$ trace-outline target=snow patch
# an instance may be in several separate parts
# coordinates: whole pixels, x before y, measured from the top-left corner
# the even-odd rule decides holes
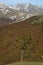
[[[14,20],[16,18],[16,14],[15,16],[11,16],[10,19]]]
[[[9,10],[7,10],[3,13],[5,14],[9,13]]]
[[[25,15],[25,13],[21,13],[18,15]]]
[[[24,19],[24,16],[20,18],[20,19]]]

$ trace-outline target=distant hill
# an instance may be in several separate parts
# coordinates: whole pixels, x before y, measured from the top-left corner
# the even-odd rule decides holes
[[[7,25],[0,27],[0,65],[4,65],[9,63],[20,62],[21,55],[22,49],[21,44],[23,47],[23,49],[25,44],[26,44],[25,51],[23,56],[23,60],[21,61],[34,62],[32,61],[37,62],[43,62],[43,16],[39,15],[41,16],[36,15],[38,16],[34,16],[27,19],[21,22],[16,23],[8,25]]]
[[[38,5],[40,6],[36,5],[28,4],[19,4],[11,6],[9,6],[3,3],[0,3],[0,18],[1,16],[6,17],[12,20],[17,20],[13,22],[19,22],[24,20],[32,16],[36,15],[43,14],[43,6]]]
[[[0,20],[0,26],[8,25],[9,23],[13,22],[11,19],[3,17],[1,17]]]

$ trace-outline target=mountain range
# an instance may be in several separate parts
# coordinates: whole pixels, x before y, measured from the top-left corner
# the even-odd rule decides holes
[[[22,21],[32,16],[36,15],[43,14],[43,6],[33,5],[32,4],[17,4],[17,5],[12,5],[12,6],[9,6],[3,3],[0,3],[0,23],[2,25],[4,23],[4,24],[7,24],[8,23],[8,24],[16,23]],[[6,21],[5,23],[3,19],[3,22],[1,22],[1,18],[6,19],[6,20],[9,19],[10,20],[10,23],[9,23],[9,21]],[[1,23],[2,23],[2,24]]]

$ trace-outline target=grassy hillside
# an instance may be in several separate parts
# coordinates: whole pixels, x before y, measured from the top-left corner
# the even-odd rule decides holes
[[[43,65],[43,63],[39,62],[23,62],[21,63],[17,63],[7,64],[10,65]]]
[[[2,64],[3,65],[10,63],[19,62],[21,62],[21,56],[24,49],[23,57],[22,61],[33,62],[43,62],[43,16],[34,16],[24,21],[17,23],[13,23],[15,24],[8,25],[1,27],[0,28],[0,65]]]

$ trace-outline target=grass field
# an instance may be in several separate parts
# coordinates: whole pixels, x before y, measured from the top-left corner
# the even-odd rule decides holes
[[[9,65],[43,65],[43,61],[42,63],[40,62],[20,62],[22,63],[18,63],[8,64]]]

